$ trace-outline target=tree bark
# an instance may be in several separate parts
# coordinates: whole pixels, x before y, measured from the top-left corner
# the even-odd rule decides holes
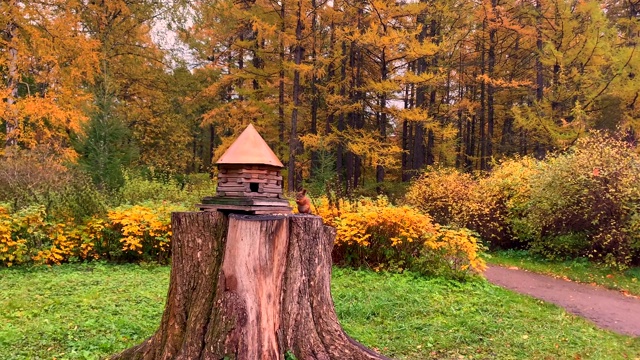
[[[294,70],[293,93],[293,106],[291,118],[291,128],[289,140],[289,150],[288,173],[287,179],[288,183],[288,188],[290,192],[297,191],[296,170],[296,158],[299,148],[299,141],[297,132],[298,116],[298,111],[301,104],[300,98],[301,92],[300,70],[297,66]],[[304,54],[304,47],[302,46],[303,34],[302,0],[299,0],[297,13],[296,38],[296,44],[294,52],[294,60],[296,65],[301,65]]]
[[[494,22],[500,22],[496,18],[496,9],[498,5],[497,0],[491,0],[492,19],[490,24],[489,37],[488,60],[488,76],[490,80],[487,86],[487,128],[485,152],[486,157],[484,170],[490,170],[492,166],[493,148],[494,120],[495,122],[495,105],[494,97],[496,90],[495,86],[493,82],[495,75],[496,52],[497,40],[497,30]]]
[[[281,22],[280,26],[281,35],[279,38],[279,77],[278,94],[279,92],[278,101],[278,116],[279,138],[279,144],[277,153],[281,159],[284,155],[285,137],[285,51],[284,34],[286,34],[286,13],[284,0],[281,4],[280,12]],[[287,189],[290,191],[294,191],[296,189]]]
[[[487,83],[484,77],[485,73],[485,63],[486,59],[485,46],[485,39],[483,35],[480,46],[480,72],[482,76],[482,80],[480,82],[480,97],[479,122],[479,146],[478,150],[479,170],[486,170],[486,145],[487,143],[485,130],[486,128],[485,122],[486,118],[486,87]],[[483,34],[486,30],[487,26],[486,17],[482,25]]]
[[[17,26],[15,22],[13,22],[13,14],[11,14],[10,21],[7,23],[5,31],[5,42],[9,45],[8,50],[9,63],[8,66],[8,79],[7,88],[9,91],[6,102],[8,117],[4,119],[5,121],[5,130],[6,134],[5,139],[5,147],[8,148],[17,145],[17,137],[15,133],[18,128],[18,115],[17,110],[13,107],[18,97],[18,84],[19,80],[18,65],[18,51],[13,42],[14,39],[17,35]],[[15,1],[10,1],[10,8],[18,6]]]
[[[172,213],[172,224],[174,235],[172,248],[173,258],[169,292],[161,324],[157,332],[143,343],[112,356],[110,360],[141,359],[220,359],[255,360],[283,359],[289,351],[298,359],[387,359],[349,338],[339,325],[330,293],[331,251],[335,235],[335,229],[323,225],[319,217],[308,215],[276,215],[262,216],[233,214],[228,217],[220,212]]]

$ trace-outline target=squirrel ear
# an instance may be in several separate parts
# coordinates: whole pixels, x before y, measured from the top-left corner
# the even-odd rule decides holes
[[[301,193],[303,194],[301,195],[306,195],[306,191],[308,191],[306,189],[302,189]]]

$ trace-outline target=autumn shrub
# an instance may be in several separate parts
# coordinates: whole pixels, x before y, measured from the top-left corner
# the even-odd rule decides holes
[[[522,248],[527,246],[527,238],[517,236],[522,236],[522,220],[527,209],[531,196],[531,179],[539,170],[539,161],[530,157],[523,157],[506,160],[498,164],[485,176],[479,179],[468,199],[463,203],[465,216],[464,226],[474,230],[485,240],[492,249]]]
[[[38,263],[59,263],[65,261],[74,256],[80,256],[83,248],[77,237],[77,224],[71,221],[52,222],[46,216],[44,206],[31,206],[19,210],[12,213],[8,207],[2,207],[0,218],[0,263],[8,266],[32,261]]]
[[[470,272],[482,272],[485,268],[485,263],[479,256],[481,252],[485,249],[478,236],[477,233],[465,228],[452,228],[436,225],[437,230],[434,235],[429,238],[422,249],[418,257],[413,259],[412,269],[421,273],[458,279],[462,279]]]
[[[473,195],[476,190],[477,184],[470,175],[453,168],[440,168],[428,167],[424,173],[412,183],[407,192],[405,198],[407,204],[415,207],[425,213],[430,215],[436,223],[444,225],[464,226],[469,221],[467,208],[470,206],[470,200],[475,198]]]
[[[149,258],[164,262],[170,255],[171,220],[170,216],[171,212],[184,210],[184,207],[167,203],[153,204],[118,207],[108,212],[108,221],[111,231],[117,234],[120,246],[114,249],[110,249],[110,258],[121,258],[125,260],[133,260]]]
[[[65,154],[60,154],[43,147],[32,149],[7,149],[0,161],[0,202],[11,204],[12,208],[17,210],[32,206],[43,205],[46,216],[51,217],[71,217],[79,219],[99,213],[104,212],[105,206],[104,197],[93,187],[89,178],[79,170],[72,167],[65,166]]]
[[[134,172],[126,171],[124,174],[124,184],[115,195],[119,204],[138,204],[147,201],[178,203],[189,205],[200,203],[203,197],[215,195],[216,189],[215,182],[209,178],[208,174],[199,174],[179,177],[171,175],[160,177],[156,177],[148,175],[138,174]]]
[[[491,172],[475,177],[455,169],[430,168],[410,185],[405,201],[429,214],[439,223],[460,228],[468,228],[477,233],[491,249],[527,247],[527,240],[519,237],[524,233],[518,230],[522,228],[522,219],[528,206],[531,195],[531,177],[539,171],[539,161],[529,157],[508,159],[496,165]]]
[[[14,211],[8,206],[0,206],[0,265],[11,266],[15,264],[29,263],[58,264],[71,261],[102,259],[117,261],[131,261],[150,260],[164,262],[169,258],[171,233],[170,226],[170,213],[174,211],[184,211],[184,206],[165,203],[146,203],[142,205],[130,206],[123,206],[111,209],[105,217],[94,216],[79,222],[71,218],[53,220],[47,217],[43,206],[34,206]]]
[[[68,169],[54,156],[43,149],[25,150],[12,148],[5,151],[4,155],[0,160],[0,202],[9,203],[13,208],[18,209],[36,204],[40,204],[46,207],[50,206],[53,194],[61,184],[67,184],[71,179]]]
[[[627,143],[607,135],[596,133],[589,137],[580,139],[570,151],[550,157],[541,164],[539,171],[531,177],[531,198],[524,213],[522,226],[519,230],[519,236],[530,239],[531,250],[550,259],[585,256],[612,266],[626,266],[640,261],[640,253],[638,237],[638,218],[640,202],[640,159]]]
[[[0,264],[5,264],[9,266],[25,262],[28,257],[28,248],[25,239],[14,238],[13,233],[13,223],[8,206],[2,205],[0,208]]]
[[[337,231],[336,241],[333,253],[334,261],[339,264],[358,267],[370,267],[376,270],[402,271],[406,269],[428,274],[434,274],[455,277],[463,277],[469,273],[483,270],[484,262],[478,257],[481,247],[476,236],[467,230],[455,230],[439,226],[433,222],[431,217],[410,206],[392,206],[384,196],[376,199],[362,198],[356,201],[340,201],[331,205],[326,199],[322,199],[318,208],[318,213],[328,225],[334,226]]]

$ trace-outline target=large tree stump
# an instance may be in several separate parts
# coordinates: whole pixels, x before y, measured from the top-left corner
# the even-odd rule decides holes
[[[369,350],[347,336],[339,325],[330,292],[331,252],[335,236],[335,229],[323,225],[320,217],[307,215],[283,215],[261,216],[233,214],[229,216],[214,211],[208,212],[172,213],[173,240],[170,285],[166,306],[159,329],[154,335],[140,344],[111,357],[111,359],[222,359],[257,360],[283,359],[286,352],[290,351],[298,359],[386,359],[386,357]]]

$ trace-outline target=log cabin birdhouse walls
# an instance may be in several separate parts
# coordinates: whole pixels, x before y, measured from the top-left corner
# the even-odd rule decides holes
[[[292,213],[287,200],[283,198],[281,170],[284,166],[252,125],[249,125],[217,161],[218,173],[217,196],[204,198],[200,208],[204,210],[215,210],[255,214],[277,214]]]

